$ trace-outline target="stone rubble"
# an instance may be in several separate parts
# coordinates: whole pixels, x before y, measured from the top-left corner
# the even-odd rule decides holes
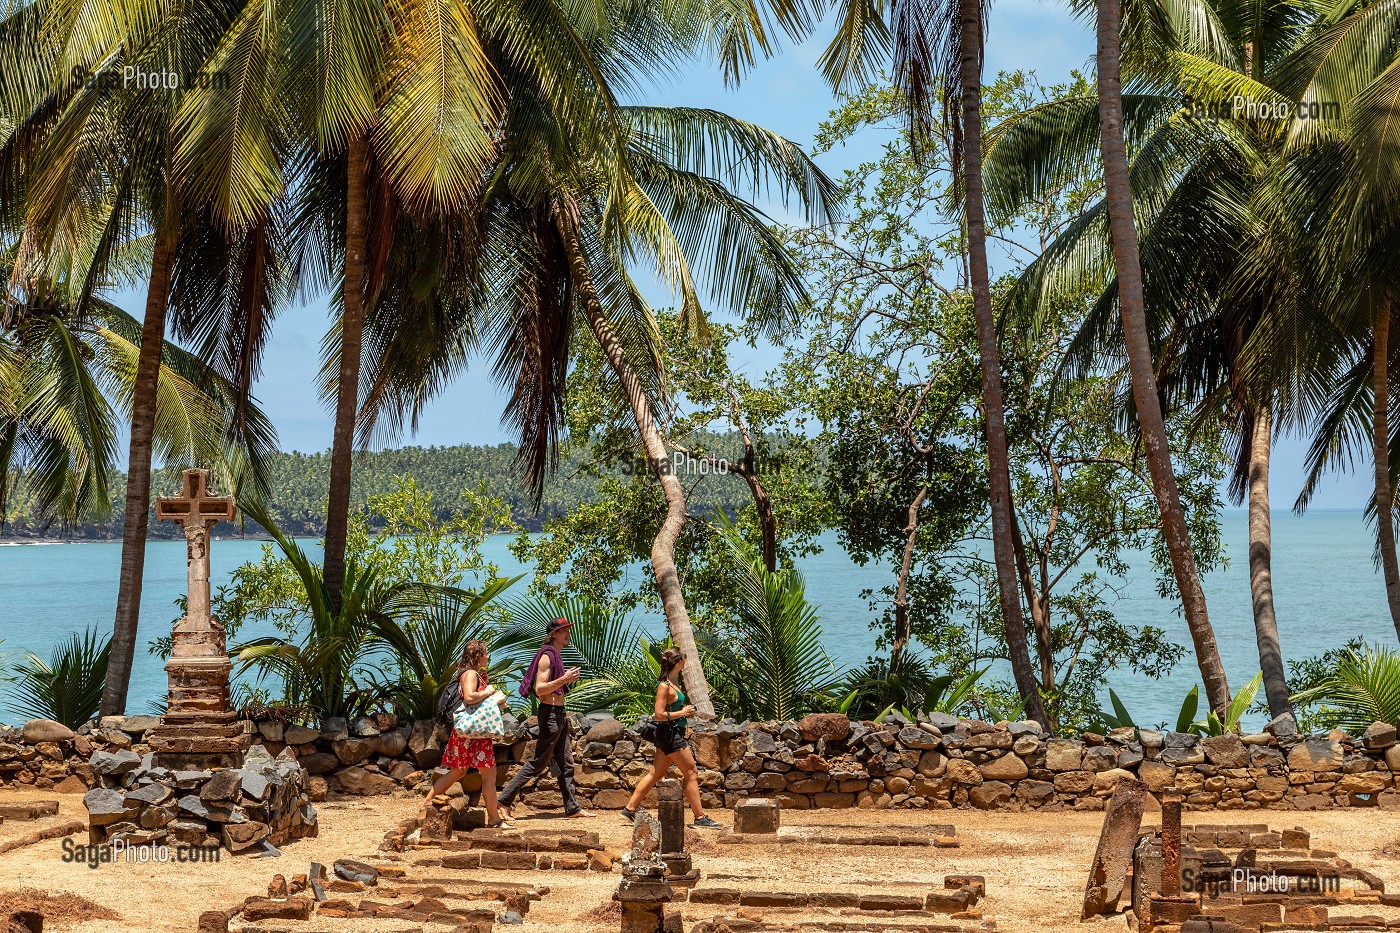
[[[274,759],[263,745],[252,747],[239,768],[208,772],[172,771],[155,765],[154,751],[141,756],[125,749],[115,753],[94,750],[87,764],[100,783],[83,796],[89,819],[90,845],[120,841],[130,845],[183,845],[199,847],[223,847],[234,853],[279,846],[294,839],[317,836],[317,814],[308,797],[308,777],[293,755],[284,751]]]

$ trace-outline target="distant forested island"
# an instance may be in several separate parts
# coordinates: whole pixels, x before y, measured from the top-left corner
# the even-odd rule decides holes
[[[598,499],[599,485],[606,477],[628,474],[630,464],[611,464],[596,469],[579,454],[563,454],[538,503],[520,480],[515,465],[516,448],[508,443],[488,446],[410,447],[362,453],[355,458],[352,508],[362,509],[370,497],[391,492],[395,477],[411,474],[419,488],[429,493],[444,516],[463,505],[462,492],[484,483],[488,493],[506,502],[519,525],[537,531],[543,522]],[[265,501],[279,527],[295,536],[318,536],[323,534],[330,454],[293,452],[274,453],[265,463],[269,492]],[[111,506],[108,512],[68,525],[46,519],[35,510],[35,500],[19,476],[13,477],[4,502],[5,519],[0,539],[52,538],[101,540],[121,538],[125,476],[117,473],[110,484]],[[731,513],[749,500],[744,483],[736,477],[729,482],[708,483],[693,505],[697,508],[722,508]],[[179,468],[156,470],[152,485],[155,496],[174,494],[180,486]],[[179,528],[155,521],[152,515],[151,537],[176,538]],[[221,535],[258,534],[262,531],[250,522],[245,529],[221,525]]]

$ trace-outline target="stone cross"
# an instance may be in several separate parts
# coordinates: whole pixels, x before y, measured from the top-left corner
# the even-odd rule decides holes
[[[212,528],[220,521],[234,518],[234,499],[210,494],[207,470],[185,470],[180,495],[157,499],[157,518],[182,524],[187,539],[188,609],[172,630],[172,652],[166,667],[169,683],[168,706],[160,727],[148,734],[148,742],[156,755],[156,765],[177,770],[200,770],[236,766],[251,739],[241,729],[230,706],[229,675],[232,665],[226,651],[225,631],[211,615],[209,536]]]
[[[183,526],[187,541],[187,568],[188,588],[187,607],[188,631],[208,630],[212,625],[210,615],[210,585],[209,532],[219,520],[233,520],[235,513],[234,498],[210,495],[207,470],[194,469],[184,471],[182,489],[178,496],[157,498],[157,519],[175,522]]]

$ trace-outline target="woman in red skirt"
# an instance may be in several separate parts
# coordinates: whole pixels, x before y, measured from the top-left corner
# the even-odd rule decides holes
[[[493,741],[485,738],[465,739],[453,731],[441,759],[441,766],[451,770],[436,781],[429,790],[423,804],[421,812],[425,817],[434,798],[453,784],[462,780],[470,769],[478,769],[482,779],[482,796],[487,812],[487,827],[511,827],[499,816],[497,800],[496,773]],[[487,671],[489,664],[488,646],[481,640],[470,640],[466,646],[458,668],[463,703],[470,706],[486,700],[497,692],[489,686]]]

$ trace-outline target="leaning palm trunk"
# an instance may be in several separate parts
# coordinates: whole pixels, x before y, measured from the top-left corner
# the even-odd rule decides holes
[[[1389,609],[1398,635],[1400,637],[1400,568],[1398,564],[1394,531],[1393,491],[1389,471],[1388,428],[1388,334],[1390,319],[1389,304],[1383,304],[1376,315],[1373,330],[1374,341],[1373,358],[1373,428],[1374,500],[1377,517],[1378,541]]]
[[[368,244],[368,198],[367,187],[368,137],[356,136],[350,139],[347,149],[347,191],[346,244],[340,350],[327,512],[323,570],[325,583],[334,606],[338,608],[345,571],[346,545],[352,483],[353,447],[357,416],[363,330],[365,318],[365,275]]]
[[[622,386],[631,406],[644,448],[661,485],[667,506],[666,516],[653,542],[651,553],[652,566],[672,639],[690,661],[683,670],[687,698],[701,715],[714,716],[714,708],[681,589],[674,557],[675,546],[686,518],[686,505],[683,487],[671,468],[671,463],[640,381],[628,361],[606,316],[590,275],[577,235],[568,223],[560,223],[560,228],[575,284],[581,297],[591,329]]]
[[[1097,63],[1102,162],[1125,345],[1140,430],[1162,522],[1163,532],[1211,710],[1225,719],[1230,701],[1228,684],[1209,619],[1206,604],[1172,465],[1146,320],[1141,269],[1124,137],[1121,74],[1121,0],[1097,0]]]
[[[981,82],[982,0],[960,0],[961,31],[962,148],[969,254],[969,273],[977,331],[983,391],[983,404],[990,470],[991,522],[1001,610],[1014,678],[1025,705],[1025,715],[1047,729],[1051,726],[1041,698],[1030,656],[1017,578],[1012,525],[1009,461],[995,317],[991,305],[982,184],[981,151]]]
[[[1255,412],[1251,437],[1248,488],[1249,565],[1253,612],[1262,676],[1271,716],[1276,717],[1292,713],[1282,659],[1275,614],[1271,575],[1271,522],[1269,502],[1269,477],[1271,434],[1271,413],[1269,407],[1261,405]]]
[[[122,553],[115,621],[100,710],[102,715],[122,715],[125,711],[138,629],[151,491],[152,450],[155,427],[158,383],[164,344],[172,266],[179,230],[178,212],[168,208],[156,234],[132,400],[132,412]]]

